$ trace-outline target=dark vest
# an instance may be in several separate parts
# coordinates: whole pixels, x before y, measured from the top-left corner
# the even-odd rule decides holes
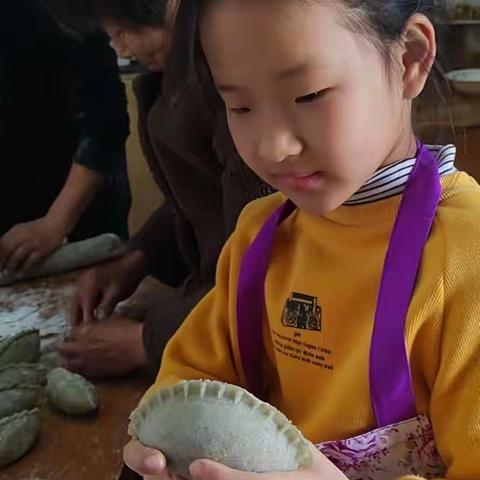
[[[77,142],[71,114],[70,73],[62,51],[65,44],[64,34],[51,18],[32,0],[5,1],[0,16],[0,204],[0,234],[16,223],[33,219],[44,214],[63,186],[72,162]]]

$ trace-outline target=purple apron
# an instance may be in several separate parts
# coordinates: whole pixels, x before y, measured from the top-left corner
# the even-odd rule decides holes
[[[406,319],[424,249],[433,223],[441,192],[440,179],[436,160],[425,146],[418,143],[417,160],[404,192],[385,259],[377,305],[370,354],[370,394],[378,429],[352,439],[328,442],[317,446],[349,479],[391,480],[404,475],[417,475],[427,478],[444,476],[445,468],[435,446],[431,422],[425,415],[417,415],[405,338]],[[239,278],[237,306],[238,338],[242,364],[249,390],[261,398],[265,397],[262,382],[262,361],[264,354],[262,331],[265,308],[264,287],[273,241],[277,227],[296,210],[296,206],[287,200],[267,221],[243,257]]]

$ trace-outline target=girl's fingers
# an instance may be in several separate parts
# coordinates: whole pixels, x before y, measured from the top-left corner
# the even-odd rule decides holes
[[[190,467],[190,473],[193,479],[194,480],[257,480],[261,478],[265,478],[265,480],[270,480],[270,477],[261,475],[237,471],[220,464],[207,460],[200,460],[193,463]]]
[[[158,451],[144,446],[137,440],[131,440],[124,449],[124,461],[129,468],[140,475],[147,476],[149,475],[153,477],[157,476],[161,478],[165,475],[166,463],[164,456]]]

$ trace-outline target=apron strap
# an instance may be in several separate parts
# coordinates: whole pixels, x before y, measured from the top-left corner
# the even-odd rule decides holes
[[[253,242],[243,256],[239,275],[237,297],[237,332],[242,365],[246,379],[247,389],[259,398],[264,400],[262,360],[264,356],[263,330],[262,326],[264,317],[265,305],[264,287],[273,241],[277,227],[288,217],[292,214],[296,207],[291,201],[287,201],[266,222]]]
[[[419,144],[417,159],[402,199],[385,260],[377,306],[370,355],[370,388],[373,407],[379,427],[387,426],[416,416],[416,407],[405,338],[406,319],[424,249],[432,227],[441,192],[440,179],[437,163],[431,152],[423,145]]]

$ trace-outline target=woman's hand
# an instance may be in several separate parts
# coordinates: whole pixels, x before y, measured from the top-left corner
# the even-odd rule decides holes
[[[141,251],[132,251],[119,258],[103,263],[88,270],[80,279],[70,304],[70,323],[75,327],[81,325],[92,325],[97,319],[102,320],[110,316],[119,302],[129,297],[133,293],[147,273],[147,258]]]
[[[315,448],[312,466],[308,468],[292,472],[284,472],[257,474],[237,471],[208,460],[199,460],[190,465],[190,474],[194,480],[347,480],[346,476],[339,470],[323,455]],[[158,451],[145,447],[138,440],[132,440],[124,449],[124,461],[132,470],[150,480],[166,480],[180,478],[171,475],[167,470],[165,457]]]
[[[49,217],[45,216],[37,220],[25,223],[18,224],[10,229],[0,240],[0,271],[4,270],[11,274],[25,274],[37,265],[61,246],[66,233],[62,225]]]
[[[69,340],[58,347],[58,351],[62,355],[66,368],[90,378],[100,378],[119,377],[128,374],[147,363],[146,353],[143,344],[143,324],[130,319],[119,316],[115,316],[107,320],[72,329]]]
[[[69,235],[75,227],[80,217],[103,185],[103,175],[81,165],[74,163],[71,168],[67,181],[45,216],[30,222],[17,224],[0,239],[0,271],[5,270],[11,274],[23,274],[32,269],[53,252],[60,247],[65,237]]]

